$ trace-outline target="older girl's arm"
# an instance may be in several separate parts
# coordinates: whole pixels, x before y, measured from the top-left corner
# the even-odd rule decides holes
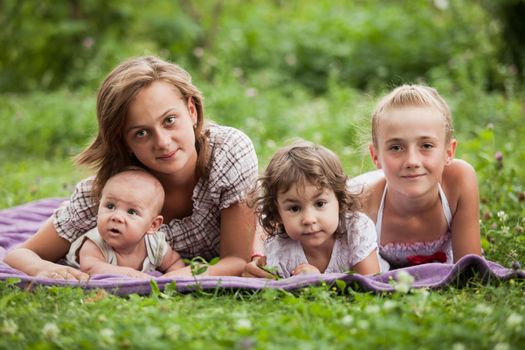
[[[4,260],[10,266],[27,274],[33,276],[69,280],[85,280],[90,276],[74,268],[54,263],[57,260],[65,256],[71,244],[66,240],[58,236],[57,232],[52,222],[52,218],[49,218],[33,236],[19,246],[10,251],[6,256]]]
[[[353,271],[362,275],[368,275],[375,274],[380,272],[377,250],[375,248],[367,257],[352,267]]]
[[[444,180],[452,191],[458,191],[458,199],[456,209],[453,215],[451,226],[453,255],[455,263],[462,257],[468,254],[472,254],[481,255],[480,231],[479,220],[479,193],[475,171],[471,165],[463,161],[455,160],[454,163],[447,167]]]

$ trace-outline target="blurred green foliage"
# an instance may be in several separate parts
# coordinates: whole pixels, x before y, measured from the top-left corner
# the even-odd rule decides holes
[[[316,1],[233,1],[210,0],[195,2],[184,0],[167,1],[159,0],[92,0],[26,1],[6,0],[0,2],[0,43],[0,91],[7,92],[87,87],[94,89],[111,68],[127,57],[153,53],[177,62],[204,79],[214,81],[235,69],[239,78],[246,79],[263,76],[261,88],[270,88],[290,83],[303,85],[315,93],[325,93],[331,79],[335,78],[339,83],[362,89],[379,88],[409,81],[437,79],[444,76],[451,77],[450,83],[460,88],[464,78],[487,89],[506,89],[505,83],[522,73],[522,42],[508,34],[521,27],[507,14],[523,5],[524,1],[508,0],[498,5],[491,2],[462,0],[452,1],[442,0],[350,1],[346,0]]]

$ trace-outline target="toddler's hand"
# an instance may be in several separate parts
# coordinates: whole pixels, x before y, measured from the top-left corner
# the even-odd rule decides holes
[[[299,265],[293,270],[292,275],[309,274],[321,274],[320,270],[316,267],[310,264],[305,263]]]
[[[268,272],[262,269],[261,267],[265,266],[267,262],[266,256],[257,256],[250,262],[246,265],[242,275],[244,277],[268,278],[272,279],[275,277]]]

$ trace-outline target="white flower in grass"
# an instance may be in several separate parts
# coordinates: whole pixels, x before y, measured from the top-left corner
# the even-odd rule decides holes
[[[412,286],[414,281],[414,277],[404,270],[400,270],[396,275],[396,277],[397,281],[393,282],[394,289],[398,292],[401,293],[405,294],[409,292]]]
[[[485,304],[479,304],[475,306],[474,311],[474,312],[487,315],[491,314],[493,310],[492,309],[491,307]]]
[[[515,313],[511,313],[513,314],[510,314],[506,321],[507,326],[510,328],[515,329],[520,327],[523,320],[523,317],[520,315]]]
[[[250,97],[255,97],[258,93],[257,89],[253,87],[250,87],[245,90],[245,96]]]
[[[359,320],[357,323],[358,328],[359,328],[363,330],[368,330],[370,326],[370,323],[366,320]]]
[[[434,0],[434,4],[436,7],[437,8],[441,10],[445,10],[448,9],[449,5],[448,0]]]
[[[7,319],[3,321],[2,327],[0,331],[1,334],[5,336],[11,336],[16,334],[18,329],[18,327],[15,321],[8,319]]]
[[[466,350],[466,346],[462,343],[454,343],[452,347],[452,350]]]
[[[497,215],[500,220],[500,221],[505,222],[507,220],[508,216],[508,214],[503,211],[499,211],[498,210]]]
[[[169,327],[165,330],[165,334],[170,340],[174,341],[179,339],[180,332],[181,330],[179,325],[174,324],[174,325],[167,326]]]
[[[421,300],[427,300],[430,294],[430,293],[427,288],[420,288],[415,291],[415,292],[418,296],[419,295]]]
[[[240,318],[242,319],[238,319],[235,325],[235,328],[238,330],[251,330],[252,328],[252,324],[250,320],[245,318]]]
[[[162,335],[162,330],[157,327],[151,326],[147,327],[146,327],[144,331],[144,334],[147,338],[152,339],[160,338]]]
[[[51,341],[55,341],[58,337],[60,333],[60,329],[58,327],[55,323],[46,323],[42,329],[42,332],[45,339]]]
[[[380,309],[381,308],[377,305],[368,305],[364,310],[366,313],[371,314],[375,314],[379,313]]]
[[[386,311],[389,311],[395,309],[398,305],[398,303],[394,301],[390,300],[386,300],[383,305],[383,309]]]
[[[352,324],[354,320],[353,316],[349,315],[345,315],[341,320],[341,324],[345,326],[348,326]]]
[[[499,343],[495,345],[494,350],[509,350],[510,348],[509,344],[507,343]]]
[[[113,330],[108,328],[103,328],[105,329],[100,330],[100,338],[102,342],[109,345],[114,343],[114,334]]]
[[[277,148],[276,147],[277,145],[275,141],[271,139],[270,139],[266,141],[266,147],[270,148],[271,149]]]

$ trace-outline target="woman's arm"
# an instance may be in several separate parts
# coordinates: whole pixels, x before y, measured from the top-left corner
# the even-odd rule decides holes
[[[220,261],[215,265],[209,267],[208,274],[214,276],[227,275],[240,276],[244,269],[247,261],[250,259],[255,231],[255,223],[256,223],[254,211],[248,207],[245,203],[236,203],[227,208],[221,210],[220,247]]]
[[[164,272],[166,273],[184,268],[186,266],[185,265],[181,256],[170,247],[168,247],[168,250],[162,261],[161,266],[160,264],[159,270]]]
[[[215,265],[209,266],[207,270],[200,276],[240,276],[244,269],[247,261],[249,260],[255,229],[255,216],[253,210],[249,208],[243,203],[236,203],[227,208],[221,210],[220,247],[220,260]],[[190,265],[165,274],[161,277],[192,277]]]
[[[265,235],[264,230],[261,225],[257,223],[253,242],[253,246],[251,252],[251,261],[246,265],[242,274],[243,277],[269,278],[273,278],[274,276],[260,267],[266,266],[267,260],[265,254],[264,243]]]
[[[471,165],[464,161],[458,160],[454,160],[452,164],[447,167],[445,171],[443,180],[448,193],[457,195],[452,197],[457,198],[457,204],[453,216],[451,224],[452,243],[454,262],[456,262],[462,257],[468,254],[472,254],[481,255],[480,231],[479,220],[479,192],[475,170]]]
[[[73,280],[85,280],[90,276],[74,268],[54,263],[57,260],[65,256],[69,249],[70,243],[66,240],[58,236],[57,232],[52,222],[52,218],[49,218],[33,236],[19,246],[9,252],[6,256],[4,260],[10,266],[31,276],[43,277],[56,279]]]

